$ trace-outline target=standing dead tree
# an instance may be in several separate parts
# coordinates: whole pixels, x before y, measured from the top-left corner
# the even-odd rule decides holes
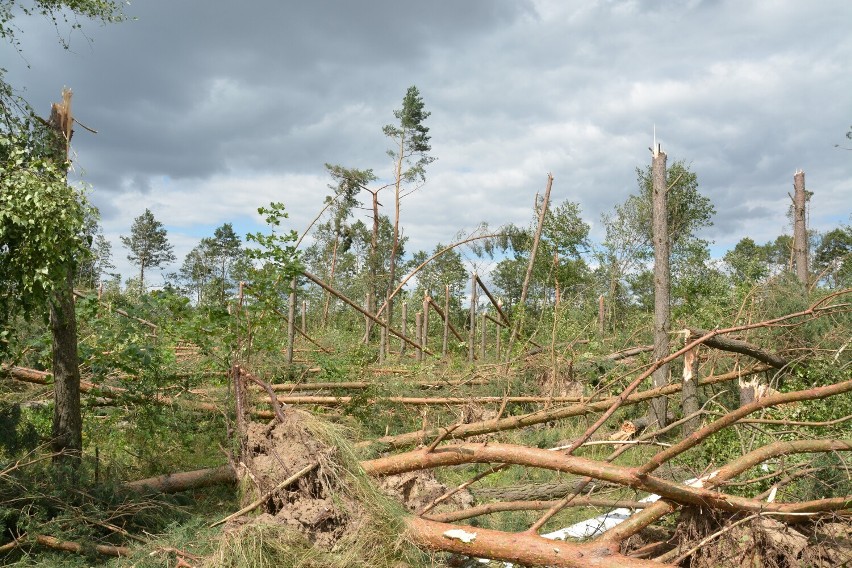
[[[671,304],[670,299],[671,284],[670,263],[670,241],[668,225],[668,210],[666,164],[667,157],[657,144],[653,150],[652,167],[652,236],[654,252],[654,360],[661,360],[669,354],[669,341]],[[666,426],[667,412],[667,400],[661,397],[653,401],[650,406],[650,416],[661,427]],[[653,383],[655,387],[661,387],[668,383],[669,366],[664,364],[653,372]]]
[[[806,290],[808,283],[808,242],[806,220],[806,205],[807,199],[805,187],[805,173],[801,170],[797,170],[794,175],[794,188],[793,203],[794,225],[794,248],[793,253],[795,262],[797,278],[802,285]]]

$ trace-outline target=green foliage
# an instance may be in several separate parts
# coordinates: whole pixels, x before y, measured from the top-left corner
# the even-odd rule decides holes
[[[288,280],[300,272],[299,258],[300,254],[293,243],[298,240],[298,233],[294,230],[283,232],[279,229],[283,219],[289,218],[283,203],[275,202],[268,207],[258,207],[258,213],[265,216],[265,221],[271,227],[268,235],[258,232],[247,235],[247,240],[258,244],[262,248],[256,249],[247,249],[248,256],[252,259],[263,263],[263,267],[270,267],[283,279]]]
[[[852,286],[852,226],[843,226],[834,229],[822,235],[813,257],[814,268],[830,288],[840,288]]]
[[[756,282],[766,277],[769,271],[768,261],[769,253],[765,246],[759,246],[750,237],[745,237],[738,242],[734,248],[726,253],[724,260],[729,266],[736,281],[741,282]]]
[[[41,441],[38,430],[32,422],[22,419],[21,405],[13,404],[8,405],[0,404],[0,429],[4,434],[0,439],[0,456],[14,456],[35,449]]]
[[[468,279],[468,275],[460,253],[453,249],[441,254],[425,265],[417,274],[417,289],[414,296],[419,298],[424,291],[436,299],[439,304],[443,305],[441,299],[444,295],[445,287],[449,286],[451,302],[459,303],[459,298],[463,296]],[[419,251],[413,255],[409,265],[413,269],[422,264],[433,256],[439,254],[446,246],[438,242],[431,255],[423,251]]]
[[[20,30],[13,22],[15,17],[21,15],[28,16],[39,15],[50,20],[58,30],[61,24],[73,30],[82,30],[82,23],[76,18],[80,16],[106,23],[113,23],[123,21],[125,17],[122,10],[124,3],[111,0],[36,0],[25,3],[18,0],[0,0],[0,39],[5,39],[20,50],[20,41],[15,33]],[[67,50],[70,45],[63,39],[66,34],[60,32],[57,36]]]
[[[582,255],[588,248],[589,225],[581,219],[579,205],[569,201],[565,201],[549,210],[543,226],[528,295],[532,302],[540,302],[544,298],[550,300],[555,297],[557,286],[562,294],[573,294],[585,287],[589,273],[588,268]],[[500,261],[494,271],[493,278],[496,288],[504,295],[508,306],[515,306],[519,301],[532,247],[536,224],[542,204],[538,203],[533,222],[529,228],[511,227],[506,233],[503,245],[512,249],[513,255]]]
[[[186,292],[194,295],[198,305],[217,305],[224,306],[229,294],[235,287],[234,273],[242,270],[241,262],[247,262],[240,238],[234,233],[231,223],[226,223],[215,230],[213,236],[201,239],[200,243],[187,254],[178,274],[178,280]]]
[[[19,309],[26,314],[43,307],[45,302],[56,289],[64,283],[69,271],[73,271],[78,262],[89,254],[89,244],[83,232],[89,209],[82,193],[66,185],[64,166],[34,155],[28,140],[4,134],[0,139],[0,286],[3,292],[0,301],[0,327],[6,328],[12,315]]]

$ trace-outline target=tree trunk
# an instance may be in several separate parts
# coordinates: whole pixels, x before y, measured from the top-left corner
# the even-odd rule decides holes
[[[55,403],[51,445],[52,450],[58,454],[54,461],[76,465],[80,462],[82,450],[82,423],[80,393],[80,376],[77,349],[76,318],[72,291],[73,283],[73,274],[69,267],[67,277],[67,286],[56,291],[50,305],[50,325],[53,339],[52,352],[52,368],[54,379],[54,399]]]
[[[400,138],[399,153],[397,157],[395,181],[394,205],[395,209],[393,231],[393,240],[390,257],[389,276],[386,305],[386,320],[388,325],[392,325],[393,305],[393,298],[392,294],[395,284],[397,256],[399,247],[400,200],[401,196],[402,168],[405,157],[405,133]]]
[[[446,358],[448,349],[448,339],[450,324],[449,320],[450,298],[450,294],[449,285],[445,285],[444,310],[444,315],[443,319],[444,321],[442,339],[442,357]]]
[[[340,238],[340,234],[336,233],[330,272],[328,278],[328,283],[333,286],[337,260],[337,255]],[[323,309],[322,324],[323,329],[325,329],[327,325],[328,314],[332,295],[325,291],[325,301]]]
[[[698,346],[688,352],[684,356],[683,379],[682,394],[681,392],[683,416],[689,416],[695,414],[700,410],[700,405],[698,383]],[[696,416],[683,424],[682,431],[682,437],[686,438],[698,429],[701,423],[701,416]]]
[[[404,337],[407,335],[407,323],[408,313],[407,309],[408,307],[407,302],[402,302],[401,325],[401,331]],[[400,353],[401,357],[405,353],[407,344],[405,340],[401,340],[400,345]]]
[[[798,170],[794,176],[794,254],[797,278],[804,287],[807,288],[808,282],[808,242],[806,222],[806,205],[805,176],[804,171]]]
[[[430,297],[426,294],[424,294],[424,298],[422,304],[422,310],[423,316],[422,325],[421,344],[424,350],[427,350],[428,340],[429,321],[430,303]]]
[[[415,340],[417,345],[416,352],[416,357],[418,362],[422,362],[423,358],[423,349],[422,340],[423,342],[422,331],[423,315],[420,311],[415,314]]]
[[[670,245],[668,228],[666,161],[667,155],[657,146],[654,150],[652,162],[653,206],[653,219],[652,223],[654,252],[654,360],[660,360],[669,355],[670,310],[670,267],[669,263]],[[651,418],[656,420],[659,428],[666,426],[667,398],[661,397],[652,401],[650,406]],[[662,366],[653,373],[653,387],[658,388],[668,384],[669,365]]]
[[[295,330],[296,295],[296,286],[297,282],[296,278],[293,278],[290,283],[290,289],[288,311],[288,325],[287,334],[288,340],[286,358],[287,356],[287,364],[292,366],[294,352]]]
[[[473,363],[475,359],[475,348],[474,344],[475,338],[476,316],[477,290],[477,274],[474,272],[471,279],[471,289],[469,313],[469,328],[470,326],[468,337],[468,359],[470,363]]]
[[[378,240],[379,230],[378,191],[372,191],[372,198],[373,222],[371,237],[371,244],[368,263],[368,276],[366,306],[366,311],[373,315],[376,311],[376,295],[378,272]],[[364,343],[368,344],[372,334],[372,326],[374,322],[368,317],[365,322],[365,332]]]
[[[56,453],[55,462],[69,464],[75,467],[79,465],[82,453],[82,423],[80,393],[80,376],[77,349],[76,318],[73,294],[73,267],[70,263],[65,269],[64,282],[58,285],[49,304],[49,318],[52,337],[52,367],[54,379],[54,399],[55,403],[51,445],[52,450]],[[71,138],[73,134],[73,117],[71,111],[72,90],[65,88],[62,92],[62,103],[53,103],[48,124],[54,130],[54,159],[61,164],[67,163]]]
[[[530,254],[530,257],[522,287],[521,294],[519,301],[519,308],[523,311],[527,296],[543,227],[549,205],[551,191],[554,178],[551,173],[548,173],[547,183],[536,230]],[[507,360],[511,356],[512,346],[520,330],[519,328],[523,318],[514,318],[515,320],[511,331],[507,353]]]

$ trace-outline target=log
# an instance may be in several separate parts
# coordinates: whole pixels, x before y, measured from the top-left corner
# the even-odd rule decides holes
[[[477,502],[496,500],[507,501],[549,501],[563,498],[566,494],[578,492],[585,484],[583,479],[524,485],[517,485],[502,487],[492,487],[470,488],[469,490]],[[598,484],[601,485],[611,486],[611,484]]]
[[[473,403],[482,404],[518,403],[534,403],[545,404],[549,403],[580,402],[580,397],[516,396],[507,397],[495,396],[469,396],[465,397],[380,397],[370,398],[367,402],[380,402],[416,405],[460,405]],[[277,399],[279,403],[295,404],[336,405],[352,403],[353,396],[315,396],[305,395],[303,396],[281,396]]]
[[[539,424],[576,416],[580,416],[605,411],[621,399],[619,395],[605,399],[574,404],[570,406],[538,411],[528,414],[478,422],[462,425],[452,433],[451,438],[458,439]],[[439,434],[438,429],[431,429],[427,431],[418,431],[395,435],[385,436],[372,441],[360,442],[357,447],[375,444],[382,444],[394,449],[414,444],[425,438],[433,438]],[[623,401],[623,405],[637,404],[659,396],[665,396],[679,392],[681,388],[681,383],[674,383],[661,388],[647,390],[627,396]],[[727,381],[767,370],[767,366],[758,366],[748,370],[731,372],[716,376],[709,376],[699,381],[699,385],[704,385]]]
[[[747,342],[719,335],[704,340],[704,345],[720,350],[747,355],[761,362],[778,369],[786,367],[789,363],[785,358]],[[707,335],[709,331],[698,328],[688,328],[691,340]]]
[[[360,462],[366,473],[372,476],[383,476],[434,468],[473,463],[506,463],[541,468],[599,479],[658,495],[669,501],[733,512],[770,512],[780,519],[797,519],[802,512],[817,512],[829,514],[849,509],[852,496],[789,503],[767,502],[757,499],[742,497],[694,486],[689,486],[643,473],[643,469],[617,465],[541,449],[503,443],[472,444],[466,443],[439,447],[429,453],[423,449]],[[778,451],[790,453],[789,447],[794,451],[852,451],[852,440],[816,440],[805,450],[788,443]]]
[[[509,533],[501,531],[448,524],[411,516],[405,519],[407,538],[416,545],[423,548],[526,565],[536,565],[557,567],[586,568],[592,566],[612,568],[634,568],[671,566],[651,561],[632,558],[619,554],[617,545],[609,543],[576,544],[547,539],[531,533]]]
[[[230,465],[225,465],[215,468],[210,468],[162,475],[130,482],[123,484],[126,488],[140,492],[156,492],[169,494],[221,484],[231,484],[237,481],[236,473]]]
[[[424,515],[428,519],[441,522],[452,522],[498,512],[515,511],[547,510],[559,502],[552,500],[537,500],[533,501],[502,501],[488,503],[469,508],[443,513]],[[575,496],[567,506],[576,507],[592,507],[621,508],[639,509],[647,507],[649,503],[631,500],[608,499],[595,497]]]
[[[87,550],[92,549],[100,554],[117,557],[130,556],[132,550],[127,547],[104,545],[97,544],[84,546],[76,542],[66,541],[62,541],[54,537],[43,535],[38,535],[34,538],[39,544],[53,549],[80,554]]]

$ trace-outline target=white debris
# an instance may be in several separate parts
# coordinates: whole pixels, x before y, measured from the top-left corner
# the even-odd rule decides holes
[[[443,533],[444,537],[452,539],[459,540],[465,543],[471,543],[476,539],[477,535],[476,533],[471,533],[461,529],[452,529]]]

